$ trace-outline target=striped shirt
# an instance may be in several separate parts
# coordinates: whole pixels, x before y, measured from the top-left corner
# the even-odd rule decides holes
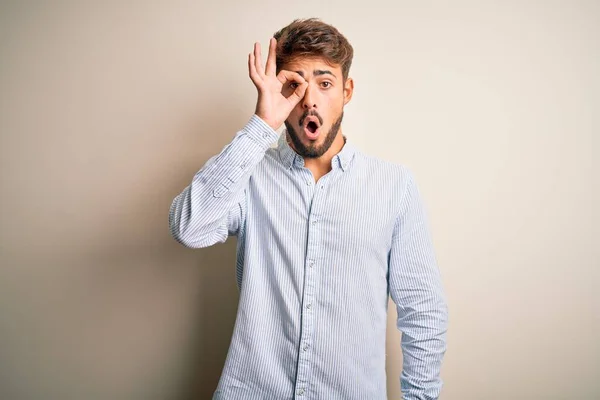
[[[303,160],[290,146],[285,132],[281,135],[254,114],[248,122],[218,154],[209,159],[172,203],[169,214],[170,231],[176,240],[187,247],[201,248],[224,242],[230,236],[237,236],[236,277],[240,295],[234,331],[222,374],[213,398],[220,400],[261,400],[272,399],[321,400],[386,400],[386,322],[389,295],[398,309],[397,327],[402,333],[403,370],[399,382],[405,399],[437,399],[442,386],[440,367],[446,348],[447,306],[428,228],[426,212],[412,173],[406,166],[377,159],[361,152],[347,139],[341,151],[332,158],[332,170],[316,182]]]

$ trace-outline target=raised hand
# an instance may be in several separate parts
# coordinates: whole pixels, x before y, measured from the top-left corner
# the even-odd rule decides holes
[[[255,113],[274,129],[278,129],[283,123],[293,109],[304,96],[308,84],[304,78],[297,73],[292,71],[282,70],[276,76],[276,39],[271,37],[269,48],[269,52],[267,60],[266,67],[263,72],[260,43],[256,42],[254,45],[254,52],[249,54],[248,63],[250,77],[258,91],[258,98]],[[290,85],[295,82],[295,89],[287,98],[282,92],[284,85]]]

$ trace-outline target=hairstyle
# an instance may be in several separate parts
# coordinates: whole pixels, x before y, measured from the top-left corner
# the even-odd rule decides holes
[[[334,27],[321,21],[317,18],[311,18],[307,19],[297,19],[274,34],[274,38],[277,39],[276,56],[276,68],[278,73],[283,65],[298,58],[311,57],[321,57],[331,66],[337,65],[341,66],[344,81],[347,80],[353,56],[353,48],[345,37]]]

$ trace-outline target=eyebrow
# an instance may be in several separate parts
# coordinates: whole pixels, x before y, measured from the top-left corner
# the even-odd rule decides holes
[[[315,76],[326,75],[331,75],[335,78],[337,79],[336,75],[331,72],[332,71],[326,70],[314,70],[313,73]],[[298,74],[304,78],[304,74],[303,71],[296,71]]]

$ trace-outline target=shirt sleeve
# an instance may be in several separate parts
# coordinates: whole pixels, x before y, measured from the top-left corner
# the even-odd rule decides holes
[[[277,141],[279,134],[261,119],[258,115],[253,115],[248,122],[223,149],[220,153],[210,158],[194,176],[190,184],[178,195],[172,201],[169,212],[169,224],[171,236],[186,247],[198,248],[207,247],[217,243],[222,243],[230,236],[237,235],[244,222],[246,211],[246,199],[247,185],[253,171],[263,158],[271,145]]]
[[[406,169],[406,184],[400,211],[396,219],[389,259],[389,277],[390,295],[397,308],[397,327],[402,333],[401,343],[403,355],[403,368],[400,380],[401,389],[405,400],[423,400],[438,399],[443,383],[440,377],[442,359],[446,350],[446,339],[448,312],[440,274],[435,256],[425,208],[411,171]]]

